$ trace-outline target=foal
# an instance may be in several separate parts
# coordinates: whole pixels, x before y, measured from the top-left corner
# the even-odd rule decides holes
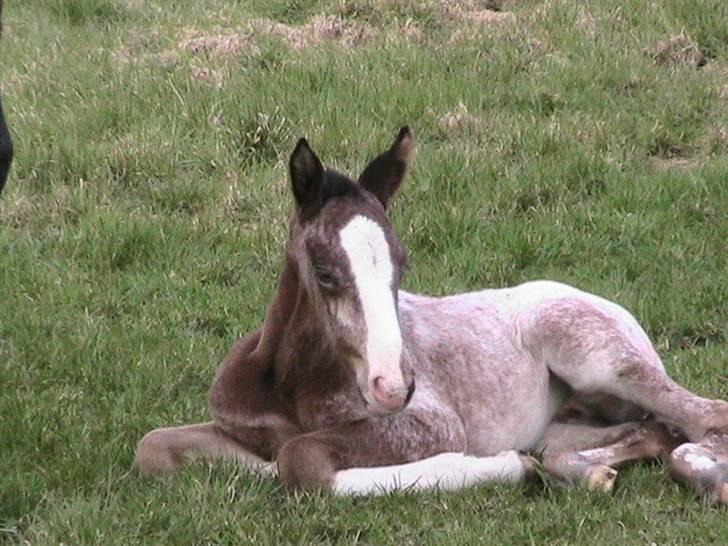
[[[491,480],[518,482],[531,473],[536,463],[527,453],[540,454],[544,470],[558,480],[607,491],[613,487],[617,465],[635,459],[665,457],[673,475],[715,503],[728,504],[728,402],[698,397],[671,381],[644,330],[626,310],[612,302],[556,282],[537,281],[510,288],[436,298],[399,291],[407,256],[384,211],[401,184],[414,149],[414,135],[404,127],[391,147],[366,166],[357,182],[323,166],[304,138],[299,141],[289,161],[295,206],[278,289],[262,326],[237,342],[219,370],[208,396],[213,422],[154,430],[143,437],[137,449],[136,464],[145,475],[172,472],[193,457],[234,457],[244,464],[275,472],[289,488],[328,489],[340,494],[374,494],[397,488],[456,488]]]

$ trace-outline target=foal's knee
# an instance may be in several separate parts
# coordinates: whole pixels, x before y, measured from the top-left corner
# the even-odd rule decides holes
[[[720,443],[725,443],[728,439],[728,402],[721,400],[711,400],[709,404],[711,406],[707,412],[708,417],[706,419],[706,431],[705,435],[709,441],[714,438]],[[728,446],[723,445],[724,449],[728,449]]]
[[[283,446],[278,455],[277,460],[280,479],[287,488],[293,490],[329,490],[333,487],[335,470],[331,456],[330,449],[320,440],[310,435],[301,435],[290,440]]]
[[[146,434],[139,442],[136,451],[134,464],[144,476],[151,476],[174,472],[183,462],[182,457],[173,450],[167,440],[166,430],[162,429],[156,429]]]

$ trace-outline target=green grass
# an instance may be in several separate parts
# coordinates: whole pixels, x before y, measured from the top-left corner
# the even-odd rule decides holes
[[[394,222],[411,254],[406,289],[441,294],[546,277],[568,282],[621,302],[637,315],[657,344],[672,375],[704,395],[728,397],[728,43],[726,2],[583,2],[505,1],[516,22],[489,26],[460,21],[434,1],[317,0],[232,2],[29,0],[7,4],[0,53],[3,101],[18,152],[0,208],[0,541],[37,544],[278,544],[282,543],[443,544],[675,544],[722,543],[728,535],[727,511],[707,508],[667,478],[664,466],[623,470],[613,496],[537,487],[481,487],[462,492],[356,500],[287,495],[274,480],[251,477],[230,465],[194,466],[169,480],[144,480],[129,471],[137,439],[153,427],[206,420],[206,391],[219,361],[237,337],[260,323],[275,286],[291,204],[285,164],[297,137],[306,134],[326,164],[354,173],[389,142],[403,123],[416,129],[420,149],[408,183],[393,210]],[[247,31],[249,20],[265,17],[302,28],[320,13],[340,16],[348,25],[368,25],[377,35],[352,47],[330,40],[295,50],[280,36]],[[650,53],[655,44],[684,32],[707,56],[705,67],[655,62]],[[250,40],[233,56],[189,52],[179,45],[185,38],[239,32]],[[442,117],[467,110],[450,128]]]

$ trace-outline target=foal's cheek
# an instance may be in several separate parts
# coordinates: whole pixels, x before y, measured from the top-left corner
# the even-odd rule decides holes
[[[365,327],[362,314],[358,309],[356,305],[350,298],[340,297],[331,300],[330,314],[334,321],[339,332],[338,338],[344,341],[358,352],[362,352],[364,343],[366,327]]]

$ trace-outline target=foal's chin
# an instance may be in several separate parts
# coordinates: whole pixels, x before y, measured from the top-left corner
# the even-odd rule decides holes
[[[406,408],[409,404],[415,391],[415,382],[413,378],[408,386],[400,391],[389,392],[384,401],[374,394],[371,389],[365,389],[360,387],[360,393],[364,403],[367,413],[371,416],[384,416],[398,413]]]
[[[369,415],[374,416],[384,416],[398,413],[407,407],[409,403],[409,398],[396,405],[385,405],[373,400],[369,396],[364,396],[366,409]]]
[[[377,404],[373,404],[367,403],[365,408],[370,416],[379,417],[395,414],[403,410],[408,404],[403,404],[399,407],[395,408],[387,408],[381,405]]]

